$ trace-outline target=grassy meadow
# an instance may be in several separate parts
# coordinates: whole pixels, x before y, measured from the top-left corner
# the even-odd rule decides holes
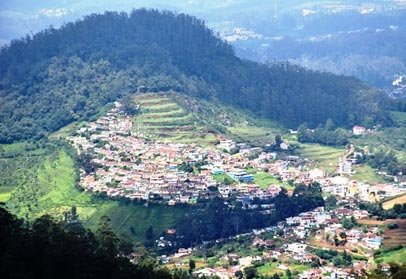
[[[79,216],[86,226],[92,229],[97,229],[100,218],[105,215],[111,219],[111,224],[117,235],[126,234],[135,241],[145,241],[145,230],[152,224],[156,236],[166,229],[174,225],[177,219],[184,214],[187,209],[180,207],[170,207],[159,205],[151,205],[147,207],[139,203],[128,203],[100,198],[79,189],[75,186],[77,179],[77,172],[73,159],[65,149],[48,146],[42,156],[36,156],[34,160],[28,161],[27,165],[21,168],[11,166],[7,169],[9,178],[18,177],[15,184],[11,186],[4,186],[4,178],[0,187],[0,198],[12,212],[25,219],[32,220],[46,214],[53,216],[57,219],[61,219],[64,212],[70,210],[71,206],[76,206]],[[24,145],[6,146],[7,152],[14,152],[23,149]],[[18,163],[20,158],[8,158],[10,164],[16,159]],[[33,150],[34,154],[40,151]],[[2,156],[10,154],[6,152]]]

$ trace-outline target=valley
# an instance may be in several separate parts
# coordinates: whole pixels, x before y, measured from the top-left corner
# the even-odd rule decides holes
[[[95,14],[12,41],[0,49],[0,252],[0,278],[90,278],[192,279],[201,278],[273,279],[402,278],[405,269],[406,191],[406,100],[374,87],[397,71],[396,86],[402,86],[402,69],[393,66],[403,54],[399,47],[403,32],[402,5],[392,2],[381,5],[376,0],[366,6],[360,2],[337,1],[332,4],[295,1],[290,4],[275,2],[271,18],[269,4],[250,25],[220,33],[206,27],[206,21],[186,14],[164,10],[146,9]],[[347,61],[340,71],[334,71],[339,65],[326,56],[334,46],[341,49],[332,54]],[[227,0],[230,13],[218,19],[235,18],[231,11],[247,4]],[[301,58],[311,64],[320,58],[324,67],[303,68]],[[310,52],[321,54],[308,60],[296,54],[301,51]],[[354,31],[361,24],[373,25],[377,28]],[[219,13],[224,7],[214,7],[208,2],[205,7]],[[223,22],[226,30],[237,22]],[[321,33],[330,31],[335,34],[326,37]],[[386,37],[389,44],[379,45]],[[396,52],[393,57],[387,57],[388,52]]]

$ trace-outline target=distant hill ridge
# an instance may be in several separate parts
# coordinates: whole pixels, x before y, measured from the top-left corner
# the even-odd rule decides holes
[[[187,15],[163,11],[140,9],[129,14],[112,12],[88,15],[82,20],[67,24],[59,29],[50,28],[34,35],[13,42],[1,50],[0,57],[0,142],[11,142],[28,138],[35,139],[45,137],[51,132],[76,120],[87,120],[102,110],[105,105],[135,91],[140,86],[144,86],[150,91],[166,91],[172,89],[197,98],[216,99],[233,106],[253,111],[259,116],[275,120],[289,127],[296,127],[304,122],[314,127],[330,118],[338,125],[343,126],[364,123],[371,125],[375,123],[390,124],[392,120],[383,110],[387,99],[380,92],[365,86],[357,79],[310,71],[286,63],[266,65],[243,60],[236,57],[231,46],[217,37],[202,21]]]

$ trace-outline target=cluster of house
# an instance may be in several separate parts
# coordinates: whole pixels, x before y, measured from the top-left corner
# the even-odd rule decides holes
[[[249,233],[241,234],[229,239],[237,239],[241,237],[252,236],[252,246],[261,248],[262,254],[255,256],[240,256],[234,253],[223,254],[220,260],[231,263],[228,267],[208,267],[196,270],[194,275],[201,276],[217,276],[221,278],[235,278],[235,272],[258,263],[278,262],[277,272],[284,273],[289,267],[288,262],[308,266],[317,259],[322,260],[311,250],[315,248],[334,247],[334,238],[345,237],[345,243],[340,243],[340,248],[350,251],[356,248],[363,251],[371,251],[369,255],[373,255],[372,251],[380,248],[382,244],[382,239],[378,227],[370,227],[362,229],[355,227],[345,230],[340,222],[344,218],[353,217],[357,220],[369,217],[367,211],[357,209],[351,205],[344,207],[340,207],[330,212],[321,207],[286,219],[275,226],[262,229],[256,229]],[[336,267],[330,264],[312,268],[301,273],[299,278],[354,278],[365,275],[364,272],[372,267],[369,261],[353,261],[350,267]],[[170,256],[165,256],[165,263],[174,263],[179,268],[186,264],[182,259],[190,256],[192,249],[179,249],[178,253]],[[279,238],[278,231],[283,231],[281,238],[285,240],[283,246],[276,246],[276,242]],[[313,236],[315,242],[322,246],[306,241]],[[274,237],[269,239],[268,232],[273,233]],[[318,233],[314,236],[314,230]],[[160,241],[164,241],[164,237]]]
[[[310,233],[311,230],[317,229],[316,239],[320,241],[324,240],[332,242],[334,238],[342,238],[344,232],[345,238],[344,247],[353,248],[358,246],[364,249],[370,249],[375,250],[380,248],[383,240],[379,233],[378,227],[373,227],[368,229],[362,230],[358,228],[345,229],[340,222],[343,218],[348,218],[363,219],[368,217],[368,212],[364,210],[345,208],[341,207],[332,211],[324,211],[322,207],[319,207],[312,211],[299,214],[298,216],[287,218],[285,222],[286,226],[282,223],[285,233],[299,239],[306,239]]]
[[[319,182],[324,191],[345,198],[356,198],[370,201],[382,196],[398,194],[406,190],[390,185],[377,185],[372,188],[366,184],[351,180],[344,176],[327,177],[323,170],[315,169],[305,171],[302,169],[303,163],[298,156],[288,156],[280,160],[275,160],[277,153],[265,153],[259,148],[253,148],[243,143],[237,143],[228,139],[221,139],[216,148],[199,146],[195,144],[186,144],[152,141],[133,131],[132,118],[121,113],[121,104],[116,102],[114,107],[104,116],[88,124],[77,131],[76,135],[68,138],[72,145],[76,147],[79,153],[84,152],[92,155],[92,163],[97,167],[93,173],[82,173],[80,185],[86,190],[99,193],[103,193],[111,197],[123,197],[133,200],[157,200],[173,205],[177,203],[193,203],[202,198],[209,198],[213,195],[220,195],[225,198],[234,195],[242,202],[248,204],[256,197],[262,199],[268,199],[278,194],[280,190],[280,184],[271,184],[264,189],[254,183],[254,176],[246,171],[247,168],[265,170],[271,175],[278,178],[282,182],[288,182],[309,184],[315,181]],[[235,183],[217,183],[214,177],[225,173]],[[190,166],[189,171],[180,168],[181,164]],[[218,193],[208,190],[213,186],[218,187]]]
[[[253,175],[244,171],[248,167],[268,168],[272,171],[281,175],[283,179],[293,176],[284,164],[278,163],[271,166],[267,163],[276,157],[275,153],[260,153],[256,159],[247,159],[252,154],[258,152],[259,148],[251,148],[243,144],[237,144],[230,140],[222,140],[217,148],[207,148],[192,144],[186,144],[152,141],[133,132],[131,118],[122,114],[120,110],[121,104],[116,102],[114,107],[105,116],[79,129],[75,135],[67,139],[80,153],[84,152],[92,156],[92,162],[96,167],[95,171],[90,173],[81,172],[81,185],[85,190],[100,193],[104,193],[111,197],[125,197],[130,199],[149,200],[160,200],[172,205],[178,203],[194,203],[200,198],[207,198],[213,194],[208,188],[218,185],[213,177],[225,173],[236,183],[219,188],[219,194],[225,197],[235,193],[243,200],[255,197],[268,198],[278,194],[279,190],[277,186],[262,189],[253,182]],[[238,145],[239,153],[232,155],[222,150],[229,150]],[[191,170],[187,171],[181,168],[182,165],[191,166]]]

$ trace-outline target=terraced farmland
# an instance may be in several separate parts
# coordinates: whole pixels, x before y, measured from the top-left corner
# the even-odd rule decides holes
[[[135,117],[134,130],[138,133],[156,140],[166,140],[185,143],[194,142],[205,144],[214,143],[217,139],[213,133],[207,133],[204,125],[199,121],[197,117],[185,109],[174,100],[174,93],[167,93],[163,94],[155,93],[149,93],[147,94],[137,95],[135,99],[136,103],[140,105],[141,113]]]
[[[344,153],[344,148],[339,148],[323,146],[316,144],[301,144],[300,146],[301,148],[300,153],[302,157],[311,160],[315,161],[317,166],[330,172],[334,172],[338,163],[340,155],[341,157]]]
[[[140,105],[140,114],[135,117],[134,126],[134,130],[140,134],[155,140],[165,140],[186,143],[197,143],[205,145],[215,143],[219,137],[224,136],[240,141],[251,142],[256,142],[261,141],[266,143],[271,142],[276,134],[280,134],[280,129],[273,123],[269,121],[255,118],[243,111],[240,111],[222,104],[214,104],[201,100],[197,101],[192,98],[173,92],[166,92],[164,93],[148,93],[138,94],[135,98],[135,102]]]

